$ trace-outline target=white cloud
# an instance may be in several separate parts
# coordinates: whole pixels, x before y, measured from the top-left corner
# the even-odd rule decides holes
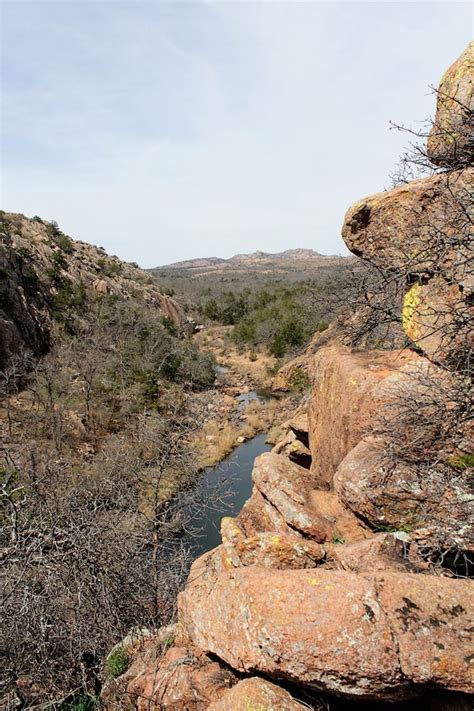
[[[469,5],[446,3],[231,3],[199,4],[99,3],[99,12],[87,5],[85,16],[64,11],[50,16],[51,5],[38,2],[43,11],[39,32],[9,45],[24,53],[18,75],[4,80],[6,134],[13,144],[6,153],[3,202],[6,208],[55,219],[74,237],[104,245],[109,251],[147,266],[202,255],[229,256],[236,252],[306,246],[328,253],[343,251],[339,231],[344,212],[355,199],[383,188],[406,138],[388,131],[388,119],[408,122],[424,118],[434,107],[427,90],[463,49],[469,38]],[[4,23],[5,32],[21,32],[22,13],[17,10]]]

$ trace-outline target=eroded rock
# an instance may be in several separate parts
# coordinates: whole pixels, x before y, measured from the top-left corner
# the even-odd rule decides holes
[[[210,705],[208,711],[300,711],[309,707],[298,702],[285,690],[275,684],[257,677],[242,680],[229,690],[225,692],[219,700]]]
[[[467,353],[474,343],[472,328],[473,309],[466,301],[464,290],[460,285],[448,282],[443,277],[434,277],[424,284],[416,283],[407,292],[405,296],[402,314],[402,321],[405,332],[415,345],[430,357],[433,361],[441,363],[449,363],[456,359],[457,353]],[[473,290],[470,284],[469,291]]]
[[[451,65],[442,78],[438,89],[436,117],[428,139],[427,150],[429,157],[435,164],[445,167],[451,167],[459,165],[472,164],[474,159],[474,124],[473,120],[474,104],[474,41],[472,41],[458,59]]]
[[[427,570],[428,565],[422,561],[417,552],[416,546],[412,545],[409,534],[401,532],[396,533],[378,533],[367,539],[345,544],[328,544],[324,546],[326,552],[327,560],[323,567],[352,571],[359,573],[368,573],[378,571],[417,572]]]
[[[197,646],[217,656],[241,672],[255,672],[312,686],[343,696],[368,699],[396,699],[421,694],[428,684],[465,692],[474,691],[469,662],[471,651],[469,610],[473,608],[474,589],[468,581],[405,573],[381,573],[365,575],[332,570],[272,570],[253,566],[228,573],[195,575],[179,598],[180,617]]]
[[[221,523],[221,532],[225,554],[228,560],[234,567],[254,565],[269,568],[287,569],[308,568],[315,567],[325,558],[325,552],[322,546],[315,542],[290,533],[259,533],[248,538],[233,518],[224,518]]]
[[[404,274],[432,276],[434,268],[446,278],[462,283],[472,275],[469,266],[469,249],[466,243],[468,225],[461,229],[461,224],[466,224],[462,219],[468,204],[472,205],[472,191],[474,172],[472,168],[446,173],[442,173],[401,185],[389,191],[376,194],[358,201],[346,213],[342,230],[343,239],[351,251],[383,269],[400,269]],[[465,238],[460,240],[460,229]]]
[[[410,530],[428,526],[436,538],[454,541],[462,548],[467,546],[473,537],[474,518],[471,511],[474,501],[468,477],[440,465],[433,465],[428,472],[421,466],[404,462],[387,455],[386,441],[370,437],[356,445],[341,463],[334,477],[335,490],[342,502],[374,526]]]
[[[383,385],[386,380],[397,381],[406,377],[403,368],[420,357],[408,350],[398,351],[375,351],[355,353],[341,346],[329,346],[320,349],[314,357],[310,367],[313,390],[309,407],[310,441],[312,456],[312,465],[311,470],[314,476],[314,488],[331,488],[334,474],[341,461],[369,430],[384,403],[393,396],[384,391]]]
[[[332,535],[332,524],[314,508],[309,497],[312,484],[308,471],[290,461],[285,457],[272,453],[264,453],[256,459],[252,476],[256,487],[264,497],[268,501],[278,510],[289,527],[320,542],[329,539]]]

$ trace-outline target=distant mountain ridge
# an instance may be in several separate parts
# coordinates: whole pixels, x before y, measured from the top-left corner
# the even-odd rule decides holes
[[[328,260],[340,258],[336,255],[323,255],[311,249],[303,248],[294,248],[277,253],[269,253],[258,250],[249,254],[239,254],[227,259],[215,257],[198,258],[194,259],[180,261],[169,264],[156,267],[152,270],[157,269],[200,269],[208,267],[223,267],[237,265],[262,265],[285,261],[314,260]]]

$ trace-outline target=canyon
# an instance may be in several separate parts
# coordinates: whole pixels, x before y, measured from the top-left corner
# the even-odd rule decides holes
[[[468,711],[474,691],[472,640],[474,536],[472,385],[474,172],[473,121],[474,46],[472,42],[442,77],[437,93],[436,117],[402,167],[406,171],[391,189],[356,201],[343,218],[342,235],[351,257],[325,256],[308,249],[188,260],[146,271],[63,233],[55,222],[0,212],[0,374],[1,494],[5,506],[2,556],[6,628],[4,708],[125,709],[132,711],[348,711],[360,709]]]
[[[467,368],[472,345],[472,278],[473,170],[472,131],[474,46],[473,42],[441,79],[435,123],[429,137],[426,158],[444,170],[357,202],[345,216],[342,233],[349,250],[381,271],[388,282],[395,274],[402,292],[395,308],[408,345],[390,350],[353,348],[336,326],[316,335],[306,349],[275,377],[274,388],[284,388],[294,370],[305,374],[311,389],[284,426],[272,451],[260,455],[253,466],[253,492],[237,516],[221,519],[221,544],[194,561],[186,586],[178,598],[178,622],[127,645],[128,670],[107,684],[103,697],[108,708],[187,710],[365,708],[369,702],[391,702],[389,708],[468,709],[474,689],[472,671],[472,608],[473,499],[469,488],[472,460],[471,378]]]

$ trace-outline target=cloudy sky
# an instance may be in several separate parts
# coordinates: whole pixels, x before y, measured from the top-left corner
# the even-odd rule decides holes
[[[196,256],[224,256],[256,250],[277,251],[292,247],[310,247],[324,253],[344,253],[339,231],[345,210],[358,198],[384,188],[407,137],[388,130],[390,119],[413,126],[433,113],[434,103],[429,89],[467,45],[473,30],[472,5],[464,2],[294,2],[210,2],[106,0],[16,1],[2,1],[2,209],[56,220],[70,236],[103,246],[110,252],[147,267]]]

